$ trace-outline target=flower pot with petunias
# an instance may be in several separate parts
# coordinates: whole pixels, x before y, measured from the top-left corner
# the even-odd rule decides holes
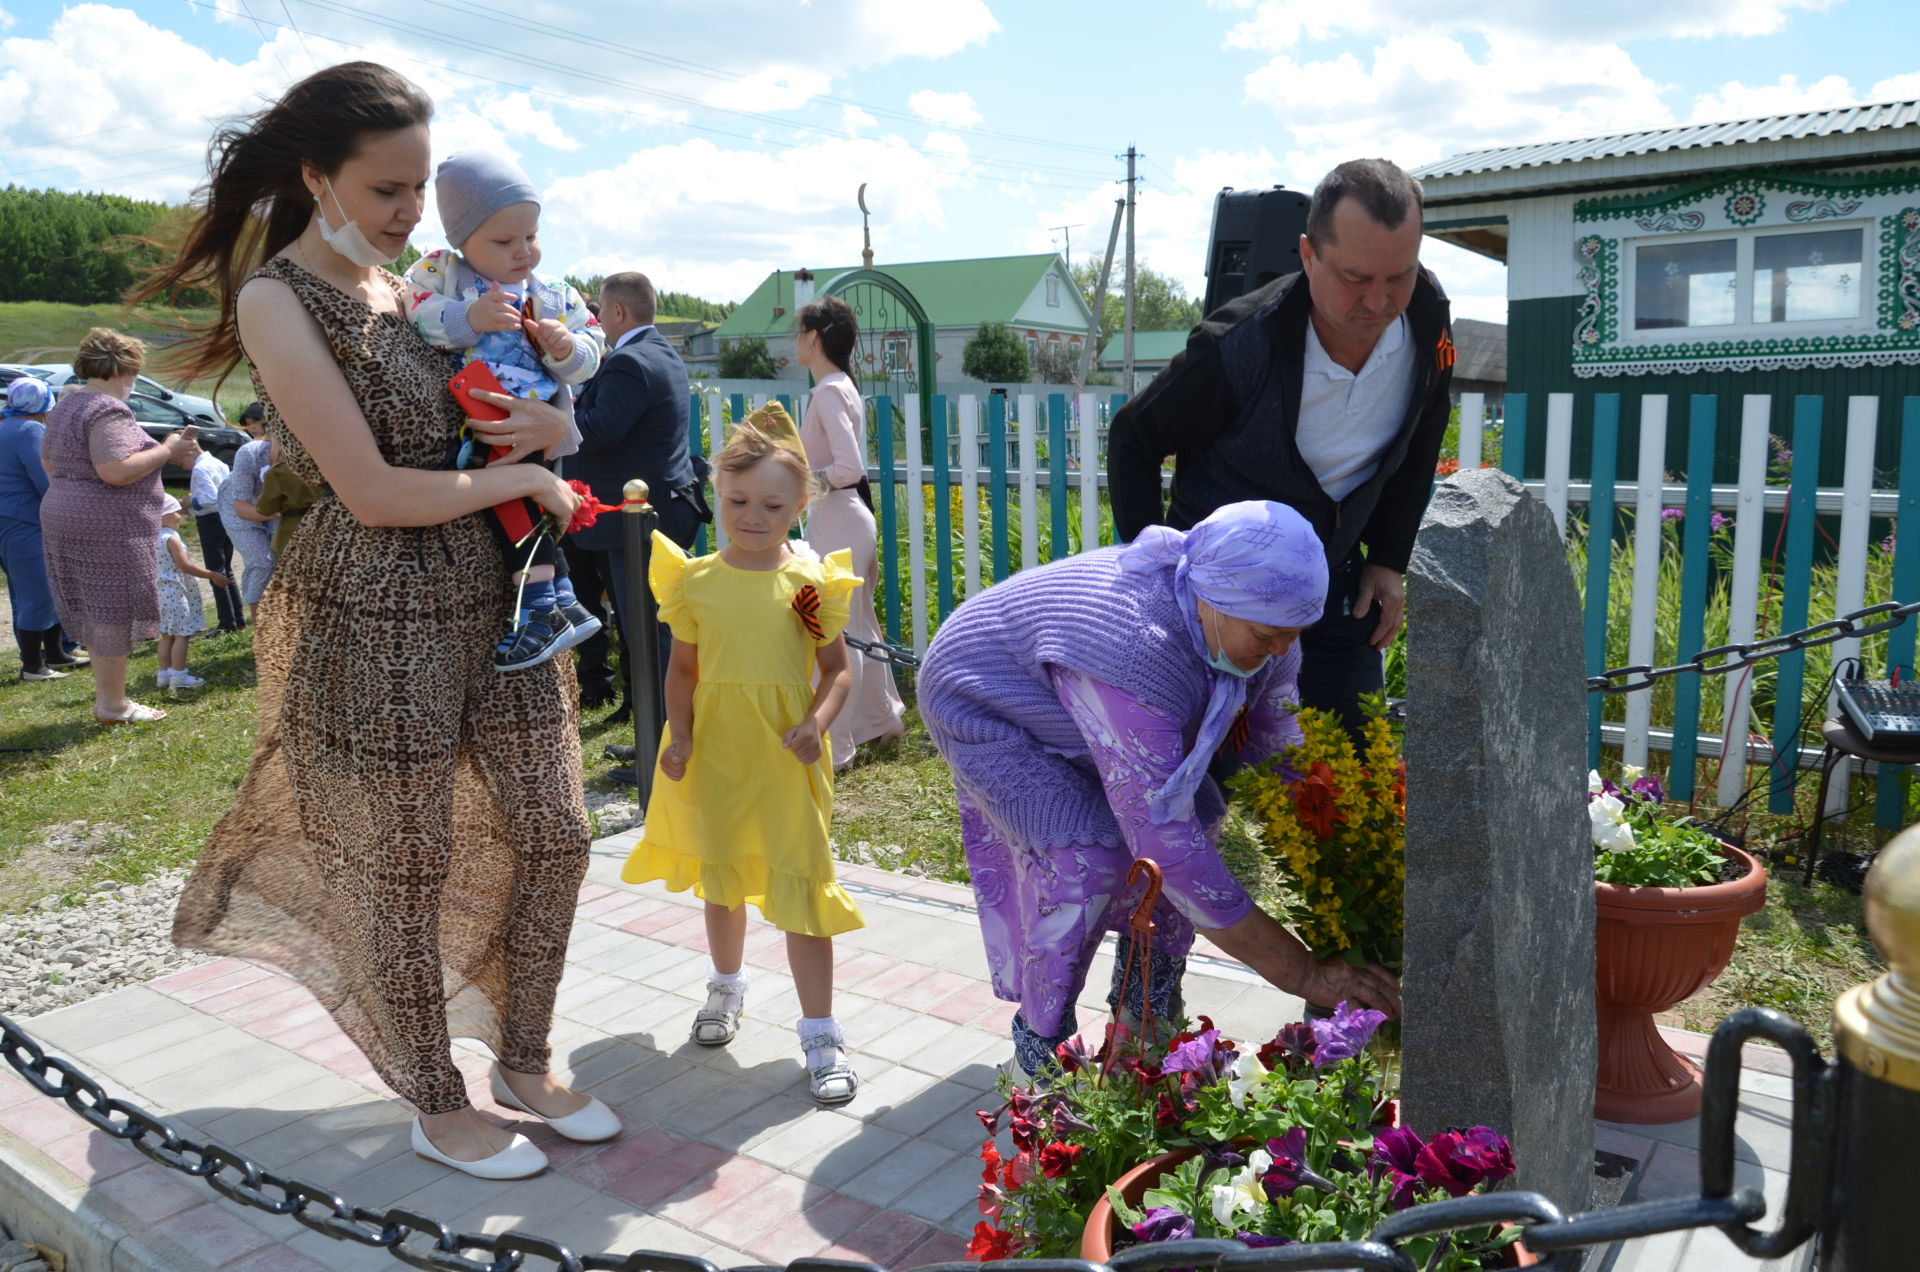
[[[1629,768],[1620,786],[1590,773],[1589,809],[1596,859],[1596,958],[1599,1070],[1594,1114],[1604,1120],[1642,1124],[1679,1122],[1698,1115],[1702,1090],[1700,1069],[1664,1042],[1653,1018],[1709,986],[1731,960],[1742,919],[1763,907],[1768,877],[1757,859],[1665,808],[1665,793],[1657,777]]]

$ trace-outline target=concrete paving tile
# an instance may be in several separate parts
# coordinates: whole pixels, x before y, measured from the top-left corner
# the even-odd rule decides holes
[[[328,1237],[316,1231],[303,1230],[285,1243],[288,1249],[318,1263],[329,1272],[392,1272],[398,1261],[384,1249],[378,1249]]]
[[[955,1046],[978,1046],[975,1032],[933,1016],[916,1015],[896,1026],[883,1030],[863,1027],[855,1045],[865,1052],[927,1071],[944,1075]]]
[[[664,991],[704,1000],[710,963],[703,955],[696,956],[680,963],[652,970],[637,979]]]
[[[924,1267],[939,1263],[965,1261],[969,1241],[966,1236],[948,1231],[937,1233],[907,1255],[902,1262],[903,1267]],[[968,1223],[966,1231],[971,1232],[972,1224]],[[976,1221],[979,1217],[976,1211],[973,1216]]]
[[[328,1272],[328,1268],[286,1245],[272,1244],[232,1265],[231,1272]]]
[[[793,1026],[802,1015],[798,994],[790,988],[761,990],[757,985],[754,991],[749,993],[746,1001],[745,1014],[755,1019],[769,1023]]]
[[[784,1204],[789,1213],[798,1213],[803,1181],[749,1158],[730,1155],[713,1170],[680,1189],[652,1210],[654,1214],[719,1241],[740,1239],[719,1234],[712,1226],[730,1211],[753,1211],[762,1231],[773,1226],[779,1216],[771,1212]],[[790,1189],[792,1196],[774,1193],[780,1188]]]
[[[861,1132],[862,1124],[855,1119],[822,1109],[811,1101],[790,1097],[777,1097],[756,1111],[768,1118],[778,1115],[789,1115],[765,1132],[743,1141],[743,1151],[774,1167],[804,1175],[803,1163],[831,1150]]]
[[[631,1204],[613,1197],[601,1197],[555,1217],[541,1230],[548,1231],[580,1256],[595,1252],[624,1256],[638,1249],[692,1256],[711,1244],[708,1238],[656,1217],[637,1212]]]
[[[737,1076],[720,1071],[689,1066],[661,1083],[653,1086],[617,1107],[640,1120],[678,1130],[668,1119],[692,1116],[698,1121],[698,1114],[689,1114],[689,1106],[717,1098],[739,1081]],[[754,1086],[750,1092],[764,1100],[771,1093]]]
[[[32,1033],[49,1051],[93,1059],[97,1051],[107,1055],[118,1054],[119,1040],[132,1033],[168,1023],[193,1014],[180,1000],[143,986],[134,986],[33,1017]]]
[[[711,1048],[683,1042],[675,1046],[672,1053],[704,1066],[726,1065],[744,1071],[752,1071],[768,1085],[784,1086],[803,1069],[803,1055],[792,1023],[772,1023],[748,1017],[742,1020],[739,1035],[724,1048]],[[783,1071],[759,1076],[767,1066],[773,1066]]]
[[[610,1037],[602,1037],[573,1049],[565,1054],[556,1054],[553,1059],[553,1068],[560,1080],[570,1087],[581,1090],[627,1071],[655,1054],[652,1050]]]
[[[319,1007],[310,992],[297,983],[240,1003],[229,1009],[213,1013],[229,1023],[241,1026],[257,1036],[264,1037],[273,1032],[278,1021],[296,1013],[302,1021],[313,1019],[309,1011]]]
[[[601,1029],[609,1034],[625,1034],[643,1027],[640,1022],[653,1020],[676,1005],[678,1000],[651,987],[632,982],[622,982],[619,987],[583,1006],[566,1012],[570,1019]]]
[[[935,969],[922,979],[905,988],[887,995],[888,999],[897,1005],[925,1013],[932,1012],[945,1001],[980,983],[976,978],[945,970]]]
[[[935,1085],[937,1078],[909,1068],[875,1060],[869,1062],[870,1071],[863,1070],[861,1088],[855,1100],[846,1109],[861,1121],[882,1125],[911,1134],[914,1128],[893,1125],[888,1118]]]
[[[186,1111],[203,1120],[210,1120],[214,1112],[257,1107],[289,1090],[316,1086],[323,1077],[331,1077],[324,1066],[316,1066],[273,1048],[273,1055],[232,1059],[230,1054],[143,1085],[143,1089],[156,1092],[162,1107]]]
[[[186,988],[219,978],[247,965],[237,959],[224,957],[214,959],[159,977],[148,983],[150,987],[169,994],[178,989]]]
[[[657,1158],[621,1179],[606,1190],[610,1195],[624,1200],[645,1211],[657,1212],[662,1203],[686,1190],[691,1195],[704,1189],[706,1181],[728,1161],[737,1160],[724,1150],[695,1142],[689,1142],[669,1153]]]
[[[617,925],[619,929],[637,936],[651,936],[684,921],[688,914],[687,908],[650,898],[646,898],[652,907]]]
[[[571,1019],[578,1010],[617,990],[629,987],[630,981],[603,972],[591,971],[569,984],[563,983],[556,994],[555,1007],[556,1014]]]
[[[807,1181],[791,1175],[776,1172],[769,1178],[736,1195],[730,1202],[699,1222],[687,1225],[731,1247],[745,1251],[759,1237],[800,1213],[816,1190]],[[759,1163],[750,1163],[763,1170]]]
[[[977,1156],[955,1156],[890,1203],[891,1208],[939,1226],[960,1207],[977,1199],[981,1169]]]
[[[955,1150],[926,1141],[909,1140],[906,1144],[842,1182],[832,1186],[847,1194],[880,1206],[888,1206],[907,1194],[931,1175],[959,1159]]]
[[[605,1192],[620,1181],[649,1163],[686,1145],[689,1142],[658,1127],[647,1126],[628,1129],[621,1138],[604,1145],[587,1146],[588,1150],[569,1160],[556,1162],[556,1170],[596,1191]]]
[[[144,1234],[149,1241],[159,1239],[173,1243],[191,1258],[213,1267],[223,1267],[274,1243],[271,1238],[233,1213],[243,1207],[222,1204],[200,1206],[156,1223]]]
[[[329,1176],[312,1181],[347,1196],[348,1200],[377,1210],[399,1204],[421,1189],[445,1179],[453,1173],[448,1167],[420,1157],[412,1151],[408,1136],[399,1135],[397,1149],[377,1158],[369,1157],[370,1164],[349,1163],[351,1174],[337,1178],[338,1158],[329,1153],[316,1156],[314,1169]],[[372,1154],[380,1150],[364,1147],[360,1150]]]
[[[44,1098],[35,1090],[10,1070],[0,1071],[0,1112],[8,1109]]]
[[[849,956],[836,954],[835,985],[837,990],[852,990],[861,987],[864,982],[889,970],[894,966],[895,960],[883,955],[869,951],[860,951]]]
[[[651,1093],[650,1097],[677,1100],[677,1106],[657,1109],[650,1120],[678,1133],[692,1135],[726,1147],[737,1147],[731,1136],[723,1134],[721,1129],[771,1098],[774,1092],[740,1074],[728,1075],[714,1070],[694,1069]]]
[[[872,1205],[838,1194],[829,1194],[810,1205],[798,1215],[790,1217],[750,1242],[750,1254],[777,1267],[795,1259],[816,1256],[871,1217],[876,1209]]]
[[[632,1104],[652,1089],[691,1069],[687,1062],[672,1056],[657,1054],[612,1077],[579,1089],[588,1092],[622,1113],[633,1113]],[[643,1117],[639,1121],[651,1121]]]
[[[942,1019],[959,1024],[967,1023],[998,1003],[990,983],[969,979],[967,986],[930,1008],[930,1013]]]
[[[776,1135],[822,1110],[821,1106],[793,1095],[774,1094],[703,1131],[700,1136],[704,1141],[737,1153],[745,1152],[752,1146]]]
[[[169,991],[171,997],[184,1004],[197,1004],[247,984],[277,977],[278,973],[264,966],[237,960],[227,960],[232,966],[224,975],[185,987]]]
[[[581,920],[592,919],[628,904],[631,898],[627,895],[615,890],[610,891],[592,899],[584,901],[576,907],[575,918]]]
[[[856,1013],[840,1018],[851,1048],[857,1051],[876,1055],[881,1054],[873,1049],[876,1040],[884,1040],[892,1033],[925,1018],[918,1014],[885,1002],[876,1002]],[[942,1021],[936,1021],[944,1029],[953,1027]]]
[[[863,995],[889,1002],[895,1002],[898,995],[904,995],[914,987],[931,976],[935,969],[919,963],[895,960],[889,967],[862,982],[858,989]]]
[[[163,1044],[144,1045],[101,1060],[102,1065],[110,1065],[114,1080],[135,1087],[165,1086],[171,1076],[243,1049],[259,1063],[265,1063],[269,1047],[242,1030],[194,1012],[191,1020],[182,1023],[197,1023],[197,1028]]]
[[[876,1163],[908,1143],[908,1137],[887,1129],[856,1123],[856,1129],[852,1135],[803,1159],[792,1170],[826,1189],[843,1190],[847,1181],[873,1169]]]
[[[906,1256],[937,1233],[930,1225],[902,1214],[881,1210],[851,1231],[825,1252],[825,1257],[867,1260],[885,1267],[903,1267]]]
[[[457,1231],[481,1231],[497,1233],[513,1229],[545,1234],[544,1225],[552,1216],[572,1210],[600,1197],[599,1191],[556,1172],[550,1170],[542,1175],[513,1183],[510,1188],[468,1209],[449,1216],[435,1212],[435,1216]]]
[[[690,966],[698,970],[700,979],[704,979],[704,973],[707,962],[706,956],[698,951],[677,947],[665,947],[627,960],[625,966],[608,968],[632,979],[655,984],[664,974],[673,973],[671,979],[684,982],[684,969]]]
[[[87,1124],[63,1103],[36,1096],[35,1100],[24,1103],[7,1111],[5,1129],[30,1144],[43,1148],[71,1137],[88,1128]]]
[[[218,1198],[205,1184],[175,1176],[156,1164],[143,1163],[140,1167],[100,1180],[91,1187],[90,1196],[99,1202],[126,1227],[142,1228],[208,1203],[208,1198]]]
[[[124,1142],[91,1128],[84,1128],[41,1147],[42,1152],[67,1170],[86,1186],[143,1165],[148,1160]]]

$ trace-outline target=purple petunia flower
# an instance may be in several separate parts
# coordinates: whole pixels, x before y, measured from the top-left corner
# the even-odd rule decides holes
[[[1677,522],[1682,520],[1684,516],[1684,510],[1680,508],[1663,508],[1660,514],[1661,520],[1665,522]]]
[[[1383,1012],[1371,1009],[1351,1009],[1346,1000],[1337,1004],[1332,1019],[1315,1019],[1308,1022],[1317,1042],[1313,1063],[1316,1068],[1359,1055],[1378,1028],[1387,1018]]]
[[[1716,511],[1711,514],[1710,523],[1711,530],[1716,533],[1733,525],[1733,519]]]
[[[1279,1236],[1242,1231],[1235,1234],[1235,1238],[1250,1248],[1272,1248],[1296,1244],[1291,1239]]]
[[[1141,1221],[1130,1226],[1133,1233],[1141,1242],[1160,1242],[1189,1239],[1195,1235],[1195,1221],[1173,1207],[1157,1206],[1148,1210]]]
[[[1464,1196],[1481,1183],[1495,1184],[1513,1173],[1513,1161],[1508,1141],[1487,1127],[1477,1126],[1468,1130],[1448,1130],[1434,1136],[1419,1153],[1417,1161],[1420,1179],[1428,1185],[1444,1189],[1453,1197]]]
[[[1308,1138],[1304,1127],[1295,1127],[1281,1137],[1268,1139],[1266,1147],[1271,1159],[1271,1167],[1259,1180],[1270,1200],[1290,1194],[1300,1185],[1308,1185],[1330,1194],[1338,1191],[1336,1186],[1312,1170],[1305,1161]]]
[[[1376,1180],[1387,1174],[1395,1185],[1391,1203],[1396,1211],[1414,1204],[1419,1184],[1419,1156],[1425,1145],[1417,1134],[1405,1128],[1393,1127],[1381,1130],[1375,1137],[1373,1154],[1369,1166],[1370,1177]]]
[[[1189,1040],[1172,1049],[1160,1066],[1162,1073],[1191,1072],[1210,1079],[1215,1075],[1214,1058],[1219,1035],[1217,1029],[1208,1029]]]
[[[1631,785],[1630,789],[1633,795],[1642,800],[1658,804],[1664,803],[1666,798],[1663,786],[1657,776],[1647,773],[1635,780]]]

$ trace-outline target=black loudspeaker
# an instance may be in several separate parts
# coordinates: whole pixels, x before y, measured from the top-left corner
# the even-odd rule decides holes
[[[1203,310],[1209,316],[1224,304],[1271,281],[1300,270],[1299,239],[1305,228],[1310,201],[1309,195],[1277,185],[1267,190],[1224,189],[1217,195],[1207,259],[1207,284]]]

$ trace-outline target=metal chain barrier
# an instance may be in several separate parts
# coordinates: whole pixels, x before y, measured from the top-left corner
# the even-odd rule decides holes
[[[1669,666],[1635,665],[1607,670],[1587,679],[1588,692],[1623,694],[1647,690],[1659,679],[1690,673],[1717,677],[1787,654],[1855,638],[1863,638],[1893,629],[1920,611],[1920,601],[1901,603],[1886,601],[1793,632],[1744,644],[1737,643],[1703,649],[1688,661]],[[845,642],[870,660],[916,670],[921,660],[911,649],[879,642],[868,642],[848,635]]]
[[[1920,600],[1903,604],[1887,601],[1796,631],[1744,644],[1730,644],[1702,650],[1688,661],[1665,667],[1635,665],[1608,670],[1587,679],[1587,691],[1614,694],[1632,693],[1648,689],[1659,679],[1690,673],[1706,676],[1721,676],[1782,655],[1890,630],[1920,611]]]
[[[869,642],[845,634],[846,644],[870,660],[885,664],[899,666],[909,670],[917,669],[920,665],[920,657],[910,648],[878,642]]]
[[[1508,1222],[1524,1226],[1524,1241],[1544,1269],[1572,1269],[1582,1249],[1671,1232],[1717,1227],[1743,1252],[1757,1258],[1779,1258],[1818,1232],[1831,1161],[1834,1070],[1803,1028],[1776,1010],[1749,1008],[1730,1016],[1714,1034],[1705,1070],[1700,1140],[1701,1192],[1697,1197],[1642,1202],[1568,1217],[1539,1193],[1499,1192],[1422,1204],[1390,1216],[1364,1241],[1250,1249],[1235,1241],[1207,1240],[1143,1244],[1121,1252],[1106,1265],[1083,1260],[1002,1260],[983,1265],[1009,1272],[1139,1272],[1182,1267],[1258,1272],[1276,1269],[1367,1269],[1382,1272],[1420,1272],[1397,1241]],[[437,1219],[398,1206],[381,1212],[351,1203],[328,1189],[267,1171],[227,1146],[188,1138],[165,1121],[115,1096],[69,1061],[50,1055],[14,1022],[0,1014],[0,1056],[39,1093],[63,1102],[90,1125],[172,1170],[200,1178],[231,1201],[285,1217],[334,1239],[385,1250],[404,1263],[436,1272],[516,1272],[529,1266],[566,1272],[720,1272],[703,1258],[650,1250],[580,1256],[549,1238],[516,1231],[495,1235],[456,1233]],[[1768,1209],[1758,1189],[1734,1186],[1740,1045],[1757,1036],[1780,1044],[1793,1059],[1793,1147],[1781,1226],[1771,1233],[1751,1227]],[[787,1272],[884,1272],[878,1264],[810,1257],[787,1264]],[[973,1272],[981,1263],[932,1264],[922,1272]]]

